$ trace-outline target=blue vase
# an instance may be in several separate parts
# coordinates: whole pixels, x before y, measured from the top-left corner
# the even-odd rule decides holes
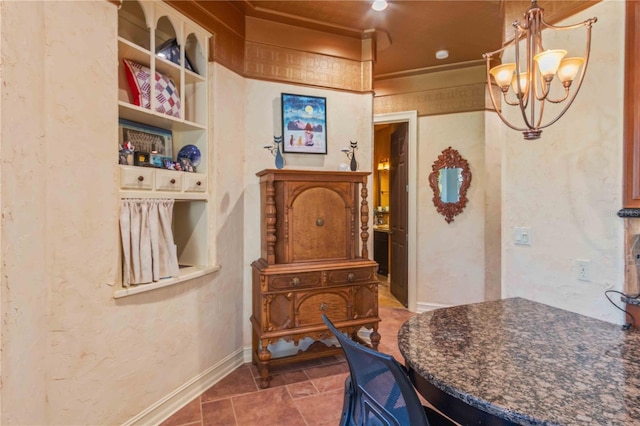
[[[284,167],[285,163],[284,158],[280,150],[280,143],[276,144],[275,164],[275,165],[277,169],[281,169]]]

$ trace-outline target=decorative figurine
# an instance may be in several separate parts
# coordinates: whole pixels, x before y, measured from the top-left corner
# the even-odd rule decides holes
[[[201,159],[201,153],[197,146],[189,144],[182,147],[178,153],[177,158],[177,162],[182,162],[183,158],[189,160],[189,165],[193,167],[199,166]]]
[[[278,137],[274,137],[274,146],[269,145],[265,145],[264,148],[269,150],[275,158],[275,165],[278,170],[284,168],[285,162],[284,158],[281,152],[280,145],[283,140],[282,136]]]
[[[358,164],[355,157],[355,151],[357,148],[357,141],[353,142],[354,141],[350,141],[350,148],[343,148],[341,151],[345,153],[350,160],[350,170],[353,171],[357,171],[358,167]]]

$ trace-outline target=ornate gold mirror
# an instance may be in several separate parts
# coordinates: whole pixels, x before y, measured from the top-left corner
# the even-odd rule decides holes
[[[468,200],[466,196],[472,177],[468,163],[456,150],[449,147],[438,156],[432,167],[432,171],[429,176],[429,183],[434,193],[433,202],[438,212],[444,216],[447,223],[452,223],[454,216],[460,214],[465,207]]]

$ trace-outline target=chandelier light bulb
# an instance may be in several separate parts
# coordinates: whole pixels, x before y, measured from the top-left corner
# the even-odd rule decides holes
[[[527,93],[528,88],[529,80],[528,72],[524,71],[526,72],[520,72],[520,85],[521,93],[518,89],[518,80],[517,75],[518,74],[514,73],[511,83],[511,86],[514,92],[514,93],[518,94],[523,93]]]
[[[553,50],[548,50],[539,53],[534,56],[534,60],[537,62],[539,70],[543,77],[551,77],[555,75],[560,65],[560,63],[563,58],[567,53],[567,51],[562,49],[557,49]]]
[[[573,81],[584,62],[584,58],[578,57],[570,57],[562,60],[559,68],[557,74],[560,81],[564,83]]]
[[[498,86],[502,88],[508,87],[511,84],[515,69],[516,69],[516,63],[507,63],[493,67],[490,71],[490,73],[494,78]]]
[[[388,2],[385,0],[376,0],[372,3],[371,8],[376,11],[381,11],[385,10],[388,6]]]

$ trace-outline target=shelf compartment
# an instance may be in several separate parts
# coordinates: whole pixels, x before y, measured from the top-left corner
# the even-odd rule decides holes
[[[178,132],[198,130],[206,130],[205,126],[197,123],[177,118],[164,114],[152,111],[148,109],[140,107],[124,101],[119,101],[119,117],[124,119]]]
[[[150,51],[143,48],[126,39],[119,37],[118,42],[119,57],[123,59],[128,59],[132,61],[148,67],[150,66]]]

